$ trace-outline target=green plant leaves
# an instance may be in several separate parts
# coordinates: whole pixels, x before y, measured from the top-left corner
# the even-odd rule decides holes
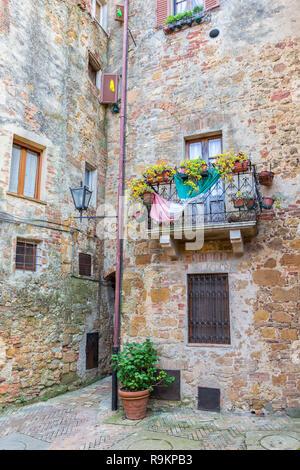
[[[159,359],[157,350],[153,347],[153,343],[148,339],[143,343],[126,343],[123,349],[119,354],[115,354],[111,357],[114,370],[117,370],[117,375],[122,386],[122,389],[132,391],[139,391],[148,390],[152,391],[154,386],[162,383],[168,385],[174,381],[175,377],[167,377],[166,371],[158,371],[155,365]]]

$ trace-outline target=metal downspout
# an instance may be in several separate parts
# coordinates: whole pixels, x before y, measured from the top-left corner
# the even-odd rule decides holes
[[[124,180],[126,141],[125,133],[126,125],[126,106],[127,84],[127,68],[128,46],[128,14],[129,0],[124,0],[124,19],[123,42],[122,73],[121,106],[120,129],[120,144],[119,167],[118,198],[118,219],[116,255],[116,285],[115,300],[114,323],[113,348],[112,349],[113,354],[118,354],[120,347],[120,330],[121,308],[122,284],[123,252],[123,207],[124,185]],[[118,410],[118,390],[117,375],[116,371],[113,371],[112,376],[112,410]]]

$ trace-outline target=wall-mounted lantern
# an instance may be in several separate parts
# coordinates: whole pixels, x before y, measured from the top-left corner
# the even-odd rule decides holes
[[[80,213],[80,222],[82,219],[82,212],[87,210],[89,206],[92,194],[92,191],[89,190],[87,186],[83,186],[81,180],[81,184],[80,187],[76,188],[70,188],[70,189],[75,207]]]

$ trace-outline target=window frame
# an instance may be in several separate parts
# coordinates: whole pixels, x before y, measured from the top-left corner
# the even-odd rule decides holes
[[[101,87],[101,78],[102,72],[100,63],[95,56],[91,51],[88,51],[88,58],[87,73],[89,81],[97,90],[98,91],[100,91]],[[91,77],[90,70],[92,68],[95,73],[95,79],[94,81]]]
[[[10,190],[10,180],[9,183],[9,193],[33,200],[40,200],[41,184],[42,164],[43,150],[34,146],[30,144],[25,143],[17,139],[13,140],[12,150],[13,152],[13,147],[16,146],[21,147],[20,160],[18,176],[18,188],[17,192]],[[34,197],[24,195],[25,176],[26,170],[27,150],[34,152],[38,155],[38,160],[36,172],[35,186]],[[10,169],[10,178],[11,176],[12,166]],[[12,163],[12,151],[11,153],[11,161]]]
[[[221,147],[223,152],[223,138],[221,133],[218,133],[218,134],[207,136],[189,139],[185,139],[185,157],[186,159],[190,159],[190,144],[195,143],[199,143],[204,144],[204,152],[202,152],[202,157],[200,157],[208,162],[209,160],[208,144],[209,140],[221,139]],[[203,151],[203,146],[202,149]]]
[[[185,11],[193,10],[193,0],[173,0],[173,7],[174,15],[178,14],[177,13],[177,5],[180,3],[184,3],[182,2],[187,1],[188,6],[186,10]],[[204,6],[204,0],[203,2],[203,8]]]
[[[37,271],[38,243],[35,241],[18,238],[16,239],[15,254],[15,270],[22,271],[28,271],[35,272]],[[24,244],[24,250],[26,249],[26,246],[30,245],[34,247],[33,254],[33,261],[31,265],[32,266],[26,266],[26,255],[25,250],[24,253],[24,261],[22,267],[17,263],[17,249],[20,244]]]
[[[224,272],[219,272],[217,273],[191,273],[187,275],[187,340],[187,344],[193,346],[206,346],[227,347],[231,346],[232,342],[231,324],[230,305],[230,295],[229,274]],[[190,280],[194,277],[202,277],[207,276],[214,277],[221,276],[226,278],[225,287],[226,306],[223,312],[223,320],[224,326],[227,321],[228,335],[224,341],[218,340],[217,332],[216,328],[216,339],[215,343],[210,340],[205,341],[203,338],[195,338],[195,332],[193,335],[192,313],[192,309],[191,305],[192,301],[192,296],[190,290]],[[215,323],[217,323],[217,311],[214,305]],[[199,311],[197,317],[200,321],[205,322],[201,317]],[[218,306],[224,306],[224,302]],[[210,321],[213,325],[213,317]],[[209,322],[207,319],[206,322]],[[219,322],[219,324],[223,322]],[[200,297],[200,291],[199,294]]]
[[[108,26],[108,0],[93,0],[93,17],[96,21],[107,34]],[[102,19],[105,21],[101,21],[100,15],[101,15],[101,9],[105,9],[106,6],[106,10],[105,13],[106,15],[105,20],[103,15]],[[98,12],[99,14],[97,14],[97,4],[99,9]]]
[[[87,162],[85,162],[84,175],[84,184],[89,187],[87,188],[92,191],[92,194],[90,203],[90,207],[96,208],[97,204],[97,190],[98,176],[98,172],[96,168],[91,165]],[[86,183],[86,176],[88,172],[90,175],[90,183],[88,186]]]

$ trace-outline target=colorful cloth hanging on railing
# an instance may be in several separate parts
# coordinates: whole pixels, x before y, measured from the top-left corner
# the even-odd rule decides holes
[[[196,183],[199,189],[197,190],[193,190],[190,185],[185,185],[185,180],[183,180],[179,174],[176,174],[174,178],[178,195],[180,199],[187,199],[195,197],[200,194],[206,193],[210,188],[216,184],[220,177],[220,175],[217,170],[213,169],[208,171],[208,177],[203,177]]]
[[[150,213],[150,217],[158,222],[171,222],[180,218],[185,208],[185,205],[178,204],[168,201],[160,196],[156,193],[155,193],[153,202]]]

